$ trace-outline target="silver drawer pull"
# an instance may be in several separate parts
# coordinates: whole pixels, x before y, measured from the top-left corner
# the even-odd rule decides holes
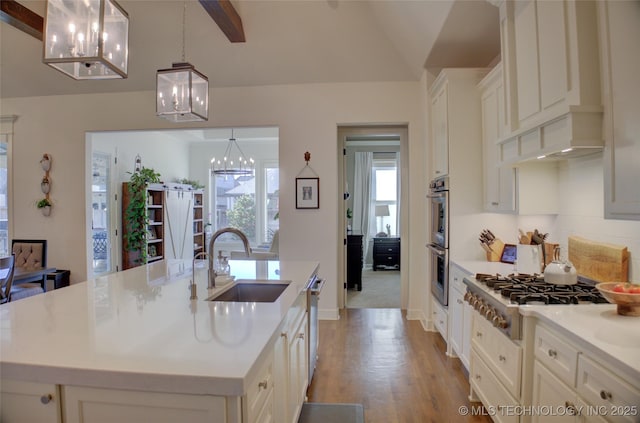
[[[482,332],[476,332],[476,336],[478,337],[482,337],[483,333],[482,335]]]
[[[268,384],[267,380],[263,380],[265,381],[259,382],[258,387],[260,389],[264,389],[266,390],[268,386]]]
[[[305,337],[304,333],[300,333],[296,336],[300,339],[304,339]]]
[[[51,401],[53,400],[53,396],[51,394],[47,394],[42,396],[41,396],[40,400],[42,404],[47,404]]]
[[[611,400],[612,398],[612,393],[604,390],[601,390],[600,393],[600,397],[604,400]]]
[[[549,357],[556,358],[557,358],[557,351],[550,349],[549,348],[548,353]]]
[[[477,374],[476,373],[475,378],[476,380],[480,381],[481,379],[481,375]]]
[[[499,355],[499,361],[506,362],[506,357],[502,355]]]

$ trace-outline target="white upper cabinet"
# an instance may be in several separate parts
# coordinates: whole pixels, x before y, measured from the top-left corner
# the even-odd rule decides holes
[[[604,123],[606,142],[604,152],[604,212],[606,218],[640,220],[640,190],[637,185],[640,178],[640,84],[637,79],[640,74],[640,49],[638,45],[640,38],[640,5],[637,1],[629,2],[608,1],[598,3],[601,52],[603,102],[605,106]]]
[[[506,132],[499,143],[499,157],[502,163],[515,163],[544,156],[566,158],[601,151],[603,146],[602,131],[602,108],[600,96],[600,79],[598,49],[596,2],[568,0],[549,1],[539,0],[507,0],[496,2],[500,9],[501,40],[506,96]]]
[[[481,95],[483,148],[483,161],[484,209],[491,212],[515,212],[515,194],[514,190],[515,176],[515,169],[509,165],[500,165],[497,143],[504,133],[505,119],[504,96],[502,77],[502,67],[499,63],[478,85]]]
[[[443,176],[448,174],[448,162],[449,158],[448,147],[448,124],[447,120],[448,90],[448,84],[446,80],[442,78],[438,78],[432,88],[431,107],[432,111],[431,116],[433,147],[432,163],[434,171],[433,177]]]

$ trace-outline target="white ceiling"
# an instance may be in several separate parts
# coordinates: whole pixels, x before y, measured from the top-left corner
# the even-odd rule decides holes
[[[187,0],[186,59],[209,78],[211,87],[335,82],[384,81],[418,81],[424,68],[487,66],[492,63],[500,50],[497,8],[482,0],[237,0],[233,3],[243,22],[247,43],[231,43],[196,0]],[[75,81],[42,63],[42,42],[2,22],[0,26],[0,98],[84,93],[155,90],[155,71],[182,60],[182,19],[183,1],[165,0],[119,0],[122,6],[130,15],[129,76],[126,80],[96,81]],[[18,0],[24,6],[44,17],[45,1]]]

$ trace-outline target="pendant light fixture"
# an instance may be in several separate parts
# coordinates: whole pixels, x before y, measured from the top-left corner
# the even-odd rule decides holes
[[[52,67],[77,80],[110,79],[127,78],[129,15],[115,0],[47,0],[44,29],[44,41],[43,62]]]
[[[211,159],[211,170],[214,175],[231,175],[240,176],[253,175],[254,168],[255,164],[254,159],[249,157],[244,154],[234,137],[234,131],[232,127],[231,133],[231,137],[228,144],[222,159],[217,161],[215,157]]]
[[[182,36],[182,62],[173,63],[172,68],[157,70],[156,116],[174,122],[208,121],[208,78],[196,70],[193,65],[185,61],[186,1],[183,7]]]

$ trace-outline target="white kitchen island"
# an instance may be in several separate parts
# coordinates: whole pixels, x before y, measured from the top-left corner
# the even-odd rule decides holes
[[[168,421],[249,422],[273,419],[274,415],[284,421],[292,421],[301,396],[292,399],[290,377],[306,369],[306,361],[298,351],[305,345],[292,345],[294,337],[303,339],[305,335],[286,331],[304,330],[299,322],[306,317],[305,284],[318,270],[318,262],[294,261],[231,261],[231,272],[236,278],[288,280],[291,284],[274,303],[209,302],[204,300],[226,287],[208,291],[204,267],[196,272],[197,300],[189,300],[192,261],[175,260],[159,262],[98,278],[0,307],[2,421],[35,421],[18,417],[33,416],[39,421],[74,422],[131,421]],[[282,382],[274,391],[274,380]]]

